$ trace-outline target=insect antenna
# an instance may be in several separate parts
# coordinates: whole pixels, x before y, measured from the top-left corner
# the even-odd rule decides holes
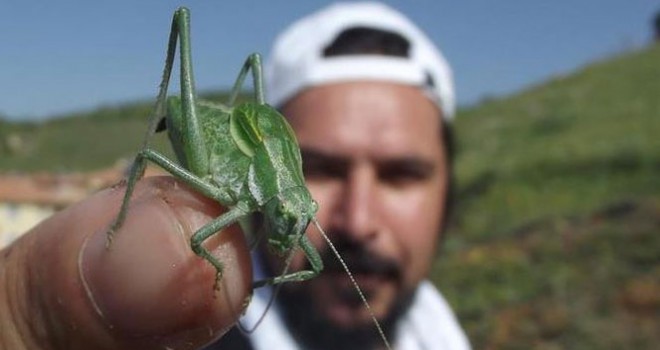
[[[334,245],[321,227],[316,218],[311,219],[322,236],[329,246],[335,256],[338,260],[349,277],[353,285],[358,293],[372,320],[376,327],[379,334],[383,341],[385,346],[388,350],[392,350],[391,346],[384,333],[378,321],[375,316],[362,291],[348,267],[344,261],[341,257],[338,251]]]
[[[267,313],[272,306],[276,297],[279,293],[283,283],[281,283],[274,285],[274,286],[267,304],[265,307],[263,312],[255,323],[249,328],[244,325],[240,320],[237,324],[239,330],[244,334],[250,334],[254,332],[259,326],[264,319]],[[285,265],[280,275],[284,275],[288,273],[295,251],[296,250],[292,248],[285,261]]]

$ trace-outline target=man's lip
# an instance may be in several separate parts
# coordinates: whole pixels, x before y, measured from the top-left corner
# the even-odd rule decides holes
[[[359,308],[364,307],[364,303],[350,277],[344,272],[330,272],[320,275],[327,282],[327,287],[332,291],[331,293],[335,295],[346,305],[352,308]],[[374,294],[383,289],[385,284],[393,281],[383,274],[369,273],[353,274],[353,279],[359,288],[366,300],[370,300]]]
[[[371,289],[378,288],[382,283],[386,283],[392,279],[383,274],[373,273],[352,273],[351,275],[360,288],[366,291]],[[334,271],[322,274],[322,275],[331,279],[337,287],[343,288],[348,287],[354,288],[354,286],[349,275],[344,271]]]
[[[372,255],[367,256],[363,255],[362,257],[355,258],[345,257],[345,264],[348,268],[351,274],[355,276],[361,275],[380,276],[383,278],[399,279],[401,276],[401,270],[398,264],[392,260]],[[333,261],[329,261],[322,273],[329,273],[346,274],[346,271],[343,266]]]
[[[399,278],[399,270],[392,268],[381,268],[381,266],[371,268],[363,266],[357,264],[353,266],[354,267],[349,266],[349,271],[351,275],[365,277],[365,276],[372,277],[376,277],[384,279],[395,279],[395,280]],[[345,269],[335,266],[327,266],[320,274],[332,274],[343,275],[347,276],[348,274]]]

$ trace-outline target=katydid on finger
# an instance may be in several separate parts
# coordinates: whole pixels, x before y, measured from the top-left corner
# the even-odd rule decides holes
[[[247,58],[232,89],[227,105],[198,99],[195,94],[190,45],[190,17],[188,9],[182,7],[176,10],[173,17],[164,70],[155,107],[143,146],[136,156],[129,173],[124,198],[118,214],[107,233],[107,246],[111,245],[114,236],[124,222],[136,181],[143,176],[147,161],[153,162],[204,195],[226,206],[229,210],[196,231],[190,241],[193,252],[210,263],[217,270],[214,288],[218,290],[223,271],[223,263],[215,257],[202,244],[212,235],[221,234],[223,229],[237,222],[245,229],[251,214],[261,213],[268,234],[267,243],[277,252],[284,254],[300,247],[311,265],[311,270],[295,271],[254,283],[254,287],[307,280],[317,276],[323,268],[322,258],[304,234],[310,222],[314,222],[349,275],[369,312],[387,348],[389,344],[363,294],[336,250],[314,218],[318,207],[304,183],[300,150],[291,127],[279,112],[264,102],[263,84],[260,56],[254,53]],[[149,140],[155,132],[167,129],[178,163],[149,147]],[[167,90],[176,52],[179,43],[181,97],[167,97]],[[249,72],[253,75],[254,101],[233,105]]]

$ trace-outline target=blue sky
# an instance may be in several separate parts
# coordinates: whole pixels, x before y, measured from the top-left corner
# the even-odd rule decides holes
[[[288,23],[328,3],[324,1],[297,0],[279,1],[169,1],[139,1],[117,0],[106,2],[76,0],[41,2],[26,0],[2,0],[0,29],[0,115],[12,119],[37,119],[124,102],[154,98],[162,69],[172,12],[179,4],[190,7],[192,14],[192,45],[196,79],[199,90],[225,88],[231,85],[244,58],[251,52],[268,53],[272,40]],[[651,20],[660,8],[658,0],[567,0],[545,1],[521,0],[430,0],[426,1],[385,1],[409,16],[438,44],[453,68],[459,104],[466,106],[477,102],[482,98],[506,95],[561,74],[569,73],[592,61],[644,46],[652,40]]]

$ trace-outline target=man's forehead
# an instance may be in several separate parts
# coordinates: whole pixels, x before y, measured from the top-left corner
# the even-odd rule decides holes
[[[356,81],[330,84],[309,88],[299,94],[286,104],[283,109],[284,114],[294,127],[299,126],[307,129],[310,125],[331,125],[338,127],[358,128],[362,126],[367,127],[372,130],[376,128],[394,127],[407,130],[410,125],[422,124],[421,127],[438,127],[442,122],[441,112],[434,103],[428,100],[419,88],[412,86],[398,83],[371,81]]]
[[[416,155],[426,158],[438,157],[444,147],[441,130],[442,119],[436,106],[428,100],[418,88],[406,85],[386,82],[353,82],[332,84],[311,88],[300,94],[284,106],[283,112],[290,122],[301,146],[325,151],[328,153],[350,155],[378,159]]]
[[[330,147],[320,147],[313,145],[309,145],[301,144],[301,150],[303,161],[308,161],[313,160],[321,162],[330,162],[347,166],[358,163],[371,163],[377,166],[383,164],[399,163],[402,164],[407,163],[432,164],[437,161],[435,154],[421,152],[417,152],[413,150],[399,151],[391,150],[384,150],[377,152],[370,152],[358,151],[346,148]]]

